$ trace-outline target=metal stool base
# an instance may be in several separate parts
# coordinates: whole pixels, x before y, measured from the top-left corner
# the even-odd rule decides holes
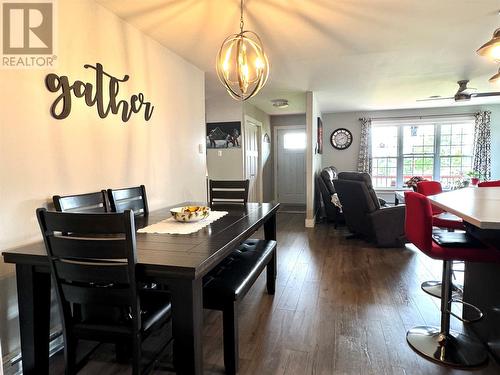
[[[480,342],[461,333],[451,330],[443,347],[439,344],[440,330],[438,327],[424,326],[419,326],[413,328],[407,332],[407,342],[416,352],[429,359],[437,363],[453,367],[465,368],[478,367],[486,363],[488,359],[488,355],[486,350]]]
[[[442,288],[442,282],[440,281],[426,281],[421,284],[421,287],[423,291],[432,296],[436,298],[441,298]],[[463,295],[462,292],[462,288],[463,287],[459,286],[452,285],[452,298],[457,299],[462,299]]]

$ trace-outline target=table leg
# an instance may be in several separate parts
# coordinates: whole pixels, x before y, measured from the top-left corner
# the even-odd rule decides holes
[[[275,283],[277,272],[277,251],[274,251],[273,256],[266,268],[266,274],[267,290],[269,294],[273,295],[275,292]],[[264,225],[264,232],[266,240],[277,240],[276,229],[276,214],[273,214],[269,219]]]
[[[174,341],[174,366],[178,374],[187,375],[199,375],[203,374],[203,361],[202,340],[203,318],[202,280],[177,279],[169,281],[169,287],[171,291],[172,303],[172,325]]]
[[[49,354],[49,349],[51,286],[50,273],[36,272],[34,266],[19,264],[16,267],[16,273],[19,314],[23,375],[41,375],[48,374]]]

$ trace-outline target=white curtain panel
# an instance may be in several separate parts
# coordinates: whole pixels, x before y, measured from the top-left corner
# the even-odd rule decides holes
[[[359,120],[361,124],[361,129],[360,144],[358,162],[358,166],[357,168],[358,172],[365,172],[371,175],[372,171],[372,153],[371,130],[372,126],[371,119],[367,118],[360,118]]]
[[[478,112],[475,116],[474,144],[473,155],[473,165],[474,171],[479,172],[482,180],[489,180],[491,177],[491,128],[490,124],[491,118],[491,111],[485,111],[483,112]]]

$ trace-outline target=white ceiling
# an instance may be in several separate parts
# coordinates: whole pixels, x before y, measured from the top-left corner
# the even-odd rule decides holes
[[[270,78],[265,88],[252,102],[270,114],[305,112],[304,91],[315,91],[322,111],[327,112],[448,106],[453,102],[447,101],[416,103],[416,99],[433,95],[452,96],[458,88],[456,81],[460,79],[471,79],[471,86],[483,91],[500,91],[488,83],[488,78],[497,71],[496,65],[475,54],[475,50],[490,38],[500,22],[500,0],[257,0],[245,0],[245,27],[255,31],[261,36],[271,64]],[[239,0],[96,0],[107,8],[206,72],[206,91],[208,98],[226,94],[215,74],[215,56],[222,41],[227,35],[239,31]],[[290,99],[290,106],[286,111],[273,109],[269,101],[276,98]],[[468,104],[500,103],[500,97],[471,100]]]

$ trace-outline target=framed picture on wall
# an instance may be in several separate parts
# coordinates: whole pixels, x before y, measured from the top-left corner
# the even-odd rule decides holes
[[[219,122],[215,123],[206,123],[206,144],[207,149],[222,148],[241,148],[241,122]]]
[[[317,132],[317,152],[318,154],[322,154],[323,152],[323,126],[322,121],[320,117],[318,117]]]

